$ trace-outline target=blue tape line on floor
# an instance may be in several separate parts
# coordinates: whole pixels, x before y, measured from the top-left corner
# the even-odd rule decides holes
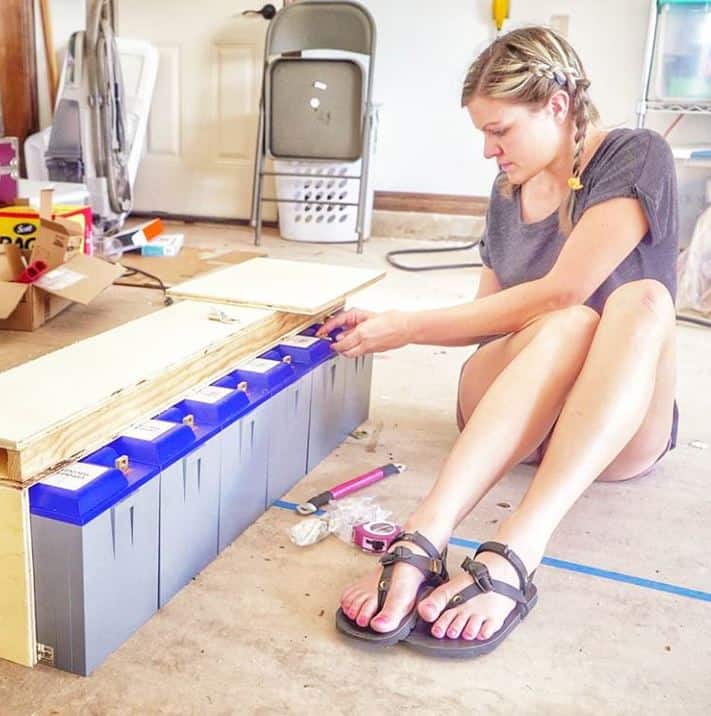
[[[684,597],[707,602],[711,602],[711,593],[687,588],[676,585],[643,578],[612,571],[606,570],[591,566],[554,558],[544,557],[542,561],[543,565],[555,568],[589,575],[650,589],[669,593]],[[472,550],[476,550],[482,543],[452,536],[448,544]],[[296,509],[296,503],[278,500],[273,506],[292,511]]]

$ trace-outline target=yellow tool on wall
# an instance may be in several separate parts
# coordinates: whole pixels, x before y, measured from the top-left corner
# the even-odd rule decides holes
[[[502,29],[504,21],[509,18],[509,0],[493,0],[492,5],[492,16],[496,25],[497,33],[500,33]]]

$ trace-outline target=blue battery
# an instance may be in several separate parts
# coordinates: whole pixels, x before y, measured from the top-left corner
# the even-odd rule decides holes
[[[211,415],[221,420],[222,426],[219,436],[221,453],[217,549],[219,553],[264,512],[266,505],[266,479],[269,423],[267,417],[267,403],[251,400],[256,397],[254,391],[247,392],[248,384],[237,376],[228,375],[216,384],[192,393],[186,400],[186,406],[196,416]],[[264,397],[258,393],[257,398]]]
[[[64,467],[29,489],[37,630],[37,638],[50,662],[57,668],[87,676],[158,610],[159,485],[157,468],[123,459],[115,450],[105,448],[77,463]]]
[[[343,440],[356,428],[368,419],[370,407],[370,399],[372,380],[373,354],[353,358],[338,355],[336,359],[342,365],[336,370],[340,370],[344,373],[343,382],[343,393],[342,418],[339,443]],[[322,324],[318,323],[306,329],[302,334],[312,336],[319,330]],[[331,342],[335,340],[342,330],[337,328],[328,335]]]
[[[160,608],[216,556],[217,540],[217,515],[219,496],[219,447],[216,441],[207,439],[216,434],[220,427],[207,423],[195,422],[183,407],[167,410],[160,418],[152,419],[131,428],[110,444],[117,452],[128,455],[130,459],[152,465],[160,469],[160,526],[158,603]]]
[[[344,380],[344,397],[342,430],[346,436],[367,420],[369,416],[373,363],[373,355],[369,354],[354,358],[338,357],[343,362]]]
[[[196,418],[184,400],[179,404],[159,414],[153,422],[172,424],[189,429],[184,450],[177,462],[161,466],[159,590],[159,606],[162,607],[216,557],[218,540],[219,498],[221,453],[219,436],[220,424]]]
[[[327,359],[331,352],[327,342],[304,336],[293,336],[263,355],[267,359],[280,360],[290,365],[296,379],[272,397],[270,401],[272,407],[269,446],[267,489],[267,504],[271,505],[291,489],[307,473],[307,460],[312,387],[312,372],[317,365]]]
[[[255,441],[255,449],[267,448],[263,458],[266,477],[265,507],[271,504],[305,474],[306,456],[306,431],[301,427],[308,424],[310,393],[307,380],[302,380],[303,371],[298,370],[287,354],[272,350],[239,366],[237,370],[216,384],[222,385],[233,384],[242,380],[246,386],[245,391],[259,412],[255,419],[255,428],[263,425],[265,437],[261,442]],[[288,429],[294,420],[297,427]],[[249,453],[254,455],[254,449],[250,448]]]
[[[344,427],[345,363],[346,359],[340,356],[330,349],[330,342],[324,339],[319,340],[329,345],[330,356],[316,366],[312,373],[311,408],[308,443],[307,472],[311,471],[338,446],[342,443],[348,434]],[[314,324],[301,333],[300,335],[314,337],[321,324]],[[337,332],[333,332],[330,336],[332,340]]]

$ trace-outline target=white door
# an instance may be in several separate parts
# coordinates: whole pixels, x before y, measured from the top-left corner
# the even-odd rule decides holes
[[[200,3],[170,0],[118,0],[118,33],[121,37],[146,39],[159,49],[160,63],[148,130],[146,155],[141,162],[134,191],[134,210],[147,212],[156,211],[200,217],[249,218],[251,209],[252,181],[264,42],[267,23],[260,15],[241,16],[242,11],[261,7],[261,0],[206,0]],[[275,217],[273,205],[264,204],[265,219]],[[265,195],[272,191],[270,183],[265,182]]]

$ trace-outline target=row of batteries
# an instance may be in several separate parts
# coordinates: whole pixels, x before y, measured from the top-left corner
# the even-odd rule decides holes
[[[29,489],[38,648],[41,660],[63,670],[85,675],[97,667],[270,506],[346,438],[368,416],[373,356],[349,359],[336,355],[328,340],[315,337],[317,324],[238,368],[206,388],[196,390],[152,420],[132,427],[108,445],[42,480]]]

